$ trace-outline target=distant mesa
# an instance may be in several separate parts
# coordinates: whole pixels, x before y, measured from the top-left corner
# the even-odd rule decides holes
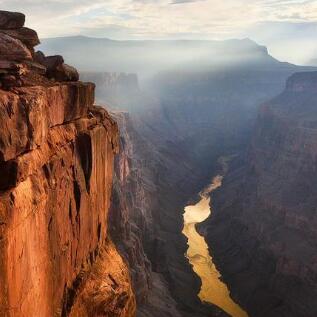
[[[221,41],[197,40],[144,40],[122,41],[110,40],[106,38],[92,38],[80,36],[63,37],[43,39],[40,48],[44,52],[51,54],[59,54],[63,53],[64,57],[72,61],[77,68],[81,71],[108,72],[138,73],[139,76],[145,75],[152,75],[162,71],[205,71],[219,66],[225,68],[232,66],[243,67],[255,65],[260,66],[271,67],[282,66],[279,62],[268,54],[267,47],[259,45],[255,42],[249,39],[237,39]]]

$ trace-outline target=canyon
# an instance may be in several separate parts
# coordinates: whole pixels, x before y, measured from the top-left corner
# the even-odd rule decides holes
[[[210,255],[213,252],[209,248],[204,238],[197,231],[197,225],[198,225],[212,215],[212,212],[210,206],[212,192],[221,186],[223,175],[216,175],[213,179],[210,185],[200,192],[200,200],[197,204],[186,206],[184,210],[184,228],[182,232],[188,238],[188,248],[186,254],[189,262],[193,267],[194,272],[198,275],[201,280],[201,288],[198,295],[202,302],[213,304],[224,310],[232,317],[247,317],[247,314],[231,299],[229,291],[225,283],[221,282],[221,276]]]
[[[227,317],[231,313],[214,300],[204,300],[204,279],[195,273],[195,265],[188,253],[194,239],[209,262],[213,264],[219,288],[241,316],[260,317],[315,317],[317,313],[316,300],[316,219],[315,215],[316,125],[317,76],[314,68],[282,63],[272,57],[266,48],[248,39],[223,41],[119,41],[81,37],[43,39],[39,51],[34,50],[40,41],[35,31],[24,27],[25,17],[20,13],[0,11],[0,258],[0,315],[6,317],[42,316],[81,317]],[[231,157],[222,180],[209,188],[213,199],[197,195],[214,177],[224,172],[219,157]],[[183,236],[185,213],[203,205],[203,217],[190,223],[191,234]]]
[[[229,286],[234,296],[252,316],[280,316],[312,317],[317,315],[316,298],[316,185],[315,167],[316,157],[316,122],[317,72],[307,72],[293,74],[287,81],[284,91],[272,100],[263,104],[260,108],[250,147],[246,154],[236,159],[223,183],[222,189],[213,194],[215,214],[199,229],[206,234],[216,262],[220,268],[224,279]]]
[[[135,149],[135,153],[128,156],[134,174],[143,174],[143,180],[147,194],[147,208],[142,207],[137,213],[129,214],[136,204],[127,204],[126,219],[134,218],[134,228],[142,228],[139,233],[139,241],[143,241],[143,250],[151,264],[151,269],[147,268],[150,273],[148,281],[149,289],[148,297],[138,306],[140,317],[147,309],[152,312],[147,316],[227,316],[215,307],[198,304],[197,297],[201,287],[201,280],[193,276],[193,272],[184,255],[187,249],[187,241],[180,234],[183,228],[182,210],[189,201],[196,201],[196,193],[209,182],[218,169],[217,161],[220,156],[235,153],[244,153],[248,147],[253,125],[257,114],[257,103],[274,96],[278,89],[282,90],[286,79],[294,70],[293,66],[287,71],[274,71],[270,73],[245,69],[224,74],[220,77],[213,74],[163,74],[154,78],[145,91],[140,88],[136,76],[113,73],[82,73],[82,77],[95,82],[98,88],[97,100],[102,104],[106,104],[115,111],[128,110],[129,114],[125,111],[126,122],[119,123],[121,131],[125,131],[121,136],[125,144]],[[169,289],[164,292],[171,295],[175,302],[169,304],[171,315],[165,311],[166,300],[158,296],[153,300],[151,285],[159,289],[165,283]],[[130,199],[144,201],[144,197],[134,192],[130,186]],[[122,174],[128,164],[122,164],[117,173]],[[222,263],[216,262],[219,267],[222,275]],[[156,306],[153,312],[151,305],[154,301]],[[233,298],[240,303],[239,298],[234,294]],[[121,84],[127,82],[127,89]],[[228,89],[228,80],[232,83]],[[157,283],[158,277],[163,282]],[[240,82],[243,75],[244,81]],[[192,87],[194,81],[196,86]]]

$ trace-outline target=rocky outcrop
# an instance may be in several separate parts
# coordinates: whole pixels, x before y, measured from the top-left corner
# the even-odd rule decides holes
[[[136,306],[134,296],[132,291],[129,271],[127,265],[118,254],[116,248],[111,241],[107,241],[106,244],[99,254],[94,264],[85,272],[87,276],[83,287],[79,289],[79,294],[75,299],[73,306],[69,315],[71,317],[102,316],[131,317],[135,316]]]
[[[12,87],[33,86],[36,84],[43,85],[49,85],[55,81],[63,82],[66,81],[78,81],[79,77],[76,69],[64,63],[62,56],[50,56],[46,57],[41,51],[35,52],[34,47],[40,43],[37,33],[33,30],[23,26],[25,18],[23,14],[1,11],[0,14],[0,50],[1,54],[0,61],[0,79],[2,88],[7,89]]]
[[[108,227],[108,216],[112,186],[114,157],[118,150],[118,129],[116,124],[104,109],[94,106],[94,84],[76,81],[76,70],[68,68],[59,57],[46,57],[36,62],[36,54],[31,46],[37,43],[34,31],[23,33],[24,15],[0,11],[0,27],[7,31],[0,31],[1,62],[0,70],[0,176],[0,315],[5,317],[48,316],[103,316],[134,317],[136,307],[127,267],[111,242]],[[51,59],[58,62],[50,64]]]
[[[214,216],[200,229],[206,233],[213,252],[213,259],[218,265],[235,298],[246,308],[252,317],[283,317],[313,317],[317,315],[316,258],[317,251],[316,240],[316,167],[317,149],[316,145],[317,99],[317,72],[296,73],[288,79],[284,92],[270,102],[263,105],[260,110],[250,149],[243,161],[235,160],[222,186],[214,196]]]

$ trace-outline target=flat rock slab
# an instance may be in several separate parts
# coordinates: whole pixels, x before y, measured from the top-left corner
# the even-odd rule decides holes
[[[12,38],[12,37],[6,34],[0,33],[0,53],[1,59],[11,61],[16,61],[31,60],[32,58],[31,52],[29,50],[20,40]]]
[[[0,14],[0,28],[5,29],[18,29],[23,27],[25,22],[25,15],[21,13],[15,12],[2,11],[1,9]]]
[[[17,29],[12,30],[12,29],[9,30],[0,28],[0,33],[3,33],[8,35],[11,36],[11,37],[19,40],[28,47],[33,47],[41,43],[38,37],[37,32],[31,29],[24,27],[23,28]]]

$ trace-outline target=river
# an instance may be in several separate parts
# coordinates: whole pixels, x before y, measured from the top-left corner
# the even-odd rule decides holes
[[[202,284],[200,292],[198,295],[202,302],[205,302],[213,304],[219,307],[233,317],[248,317],[247,313],[231,299],[228,288],[225,283],[220,280],[221,276],[215,265],[209,252],[208,246],[204,238],[196,230],[195,225],[203,221],[209,217],[212,211],[210,207],[211,193],[216,189],[221,186],[223,177],[219,175],[214,178],[210,186],[200,193],[201,200],[197,204],[186,206],[184,214],[184,225],[183,234],[188,238],[188,249],[186,255],[196,274],[200,277]]]

